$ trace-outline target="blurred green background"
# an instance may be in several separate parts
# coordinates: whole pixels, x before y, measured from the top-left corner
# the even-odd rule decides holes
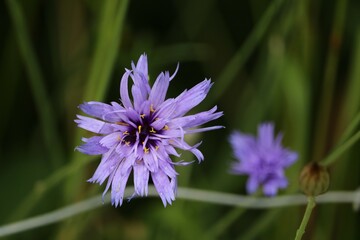
[[[89,136],[87,132],[77,129],[73,120],[81,102],[90,100],[109,102],[119,99],[119,82],[124,70],[144,52],[148,53],[150,77],[153,81],[161,70],[174,71],[180,61],[180,69],[167,95],[173,97],[207,77],[215,82],[209,96],[194,111],[202,111],[216,105],[226,114],[215,123],[225,125],[226,129],[192,136],[188,142],[195,143],[203,138],[200,149],[206,157],[204,163],[179,168],[179,186],[244,194],[246,177],[230,175],[229,168],[233,159],[228,140],[229,133],[235,129],[255,134],[258,123],[265,121],[274,121],[277,131],[285,132],[284,145],[300,153],[299,161],[286,171],[291,185],[282,194],[299,192],[297,180],[301,168],[307,161],[323,159],[338,143],[341,135],[360,107],[360,1],[354,0],[251,0],[234,1],[196,0],[127,1],[105,0],[52,1],[40,0],[8,0],[0,2],[0,87],[0,160],[0,188],[2,192],[0,200],[0,221],[1,225],[53,210],[88,198],[102,192],[105,187],[87,183],[99,163],[99,157],[86,156],[74,151],[82,136]],[[287,207],[268,210],[239,210],[235,208],[178,199],[165,209],[158,198],[143,198],[125,202],[120,209],[107,205],[61,222],[8,237],[12,239],[293,239],[305,207]],[[360,215],[352,210],[352,205],[328,204],[318,206],[313,214],[304,239],[360,239]],[[330,167],[331,177],[330,190],[354,190],[360,186],[360,146],[359,142]],[[190,161],[195,157],[185,152],[181,158]]]

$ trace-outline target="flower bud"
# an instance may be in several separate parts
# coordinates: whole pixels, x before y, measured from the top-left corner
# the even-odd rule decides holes
[[[301,172],[299,180],[301,190],[308,196],[317,196],[327,191],[328,187],[329,187],[330,177],[326,167],[322,166],[315,162],[311,162],[305,166]]]

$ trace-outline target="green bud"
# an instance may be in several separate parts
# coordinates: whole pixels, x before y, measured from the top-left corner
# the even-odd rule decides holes
[[[301,190],[308,196],[317,196],[321,194],[326,192],[329,186],[330,178],[329,174],[326,167],[322,166],[315,162],[311,162],[305,166],[301,172],[299,180]]]

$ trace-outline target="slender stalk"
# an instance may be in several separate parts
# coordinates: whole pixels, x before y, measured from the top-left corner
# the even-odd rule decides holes
[[[265,230],[269,228],[270,226],[274,221],[274,219],[278,219],[278,215],[282,212],[278,209],[275,210],[270,210],[265,213],[262,217],[256,220],[247,230],[248,231],[243,232],[238,236],[237,240],[248,240],[257,239],[259,234],[265,232]]]
[[[121,35],[127,10],[129,0],[119,0],[115,1],[110,0],[104,1],[99,21],[98,36],[93,56],[89,75],[89,79],[86,85],[83,98],[85,101],[94,100],[100,100],[104,98],[106,91],[111,79],[110,76],[115,65],[116,57],[119,53],[119,48],[121,40]]]
[[[322,95],[320,99],[319,109],[316,121],[316,126],[317,132],[315,136],[315,141],[316,151],[314,151],[314,160],[320,160],[324,154],[327,140],[328,136],[328,129],[331,123],[331,118],[330,116],[334,99],[334,94],[335,80],[337,75],[340,52],[342,44],[343,33],[345,22],[347,6],[347,0],[342,0],[337,2],[333,25],[329,43],[329,48],[328,53],[326,58],[326,62],[324,72],[324,79],[322,89]]]
[[[296,235],[295,240],[301,240],[303,235],[305,232],[306,227],[311,215],[312,211],[316,204],[315,199],[313,196],[309,196],[307,205],[303,218],[300,226],[296,233]]]
[[[360,131],[359,131],[355,134],[341,145],[341,146],[338,147],[321,162],[321,164],[327,166],[334,162],[340,156],[354,144],[360,139]]]
[[[211,228],[207,234],[208,237],[209,235],[209,238],[217,239],[235,220],[240,218],[240,216],[244,214],[247,209],[243,208],[237,208],[233,209],[228,213],[216,224]]]
[[[20,52],[23,59],[28,76],[31,89],[39,117],[45,144],[52,163],[54,168],[59,167],[64,160],[64,156],[59,138],[60,135],[57,130],[55,114],[52,109],[54,109],[49,100],[49,96],[46,90],[43,76],[41,72],[39,63],[36,56],[27,30],[26,21],[22,10],[19,1],[15,0],[8,0],[7,4],[10,16],[12,20]]]
[[[222,205],[234,206],[246,208],[259,209],[263,209],[279,207],[296,206],[306,204],[306,200],[302,194],[283,196],[268,198],[263,197],[259,198],[226,193],[179,187],[177,199],[182,199]],[[1,226],[0,227],[0,237],[14,234],[58,222],[77,215],[97,208],[103,206],[102,201],[102,194],[88,199],[38,216]],[[353,203],[355,210],[359,208],[360,202],[360,190],[351,192],[345,191],[329,192],[316,198],[318,203]],[[157,197],[158,195],[156,190],[153,186],[149,186],[149,192],[148,197]],[[125,196],[130,197],[134,191],[134,189],[130,187],[125,189]],[[311,210],[315,204],[314,199],[310,199],[310,204]],[[107,196],[103,204],[107,204],[110,202]],[[305,212],[305,216],[309,219],[310,213]]]
[[[77,173],[83,166],[98,158],[96,157],[89,158],[89,157],[81,161],[77,162],[72,162],[66,165],[61,167],[56,171],[46,178],[42,180],[37,182],[27,196],[24,197],[22,201],[13,212],[7,221],[11,221],[25,217],[41,198],[46,195],[47,192],[56,186],[64,179],[67,177]]]
[[[350,123],[346,128],[339,141],[339,144],[341,144],[346,140],[349,138],[360,122],[360,111],[358,111],[358,112]]]
[[[256,25],[254,29],[241,47],[235,54],[233,58],[231,59],[222,73],[219,77],[217,81],[222,83],[217,86],[217,91],[213,93],[216,95],[216,99],[220,99],[221,95],[225,93],[226,88],[230,85],[231,82],[242,68],[248,59],[265,35],[266,34],[273,19],[276,15],[285,0],[276,0],[271,2],[263,15],[259,21]]]
[[[210,228],[207,234],[209,238],[218,239],[221,234],[236,220],[240,218],[246,211],[247,209],[242,207],[238,207],[233,209],[229,212],[223,217],[217,221],[217,222],[214,226]],[[256,197],[258,197],[260,193],[259,191],[253,195],[252,196],[254,200],[255,201],[256,201]]]

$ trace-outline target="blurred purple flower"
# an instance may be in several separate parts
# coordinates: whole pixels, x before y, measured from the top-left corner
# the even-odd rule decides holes
[[[233,149],[237,162],[233,163],[232,170],[233,174],[249,175],[246,188],[249,194],[254,193],[260,185],[263,187],[263,191],[265,195],[270,196],[276,195],[278,190],[287,187],[288,182],[283,170],[295,162],[298,156],[296,153],[282,147],[281,143],[282,139],[282,134],[277,135],[276,139],[274,136],[274,125],[271,123],[264,123],[259,125],[258,130],[258,137],[243,134],[239,132],[233,132],[229,139]]]
[[[116,207],[122,204],[126,185],[131,172],[133,171],[134,185],[135,192],[133,196],[146,196],[148,192],[148,184],[150,176],[164,205],[171,204],[175,197],[177,189],[177,174],[173,165],[186,165],[190,162],[173,162],[169,155],[180,156],[175,148],[187,150],[193,153],[197,158],[199,162],[203,160],[203,155],[197,148],[201,143],[191,146],[183,140],[186,134],[202,132],[222,128],[222,126],[215,126],[204,128],[195,128],[200,125],[221,117],[224,113],[216,111],[216,106],[209,110],[192,115],[183,116],[205,98],[212,85],[211,81],[206,79],[189,90],[185,90],[176,98],[165,99],[170,82],[174,77],[177,71],[170,77],[169,72],[160,73],[152,87],[149,86],[147,56],[143,53],[136,64],[132,63],[132,70],[125,69],[120,85],[121,104],[114,102],[107,104],[99,102],[85,102],[79,106],[82,111],[94,118],[78,115],[75,121],[79,127],[100,135],[82,139],[85,143],[77,148],[80,152],[91,155],[102,154],[101,162],[93,176],[87,181],[101,184],[108,178],[103,197],[111,186],[111,202]],[[129,95],[128,86],[129,76],[133,82],[131,89],[132,100]]]

